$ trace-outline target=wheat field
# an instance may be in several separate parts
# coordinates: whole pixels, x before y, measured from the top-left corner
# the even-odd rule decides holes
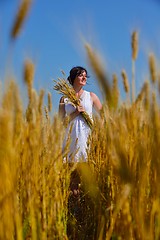
[[[51,93],[47,93],[48,103],[44,105],[44,98],[46,94],[43,89],[38,92],[33,88],[34,78],[34,65],[31,59],[24,59],[24,80],[28,94],[28,103],[25,109],[21,98],[17,82],[11,76],[0,99],[0,239],[5,240],[30,240],[63,239],[86,240],[107,240],[111,239],[118,240],[160,240],[160,190],[159,186],[160,178],[160,111],[159,107],[160,87],[160,77],[157,73],[155,57],[153,53],[149,54],[148,65],[150,72],[150,79],[145,81],[139,93],[135,95],[135,63],[138,56],[138,34],[135,30],[131,37],[132,61],[132,79],[130,85],[125,69],[122,69],[122,79],[118,79],[115,73],[110,82],[99,56],[89,43],[84,46],[88,57],[88,61],[103,91],[103,109],[100,116],[95,116],[93,129],[89,140],[90,146],[88,153],[88,162],[71,165],[63,162],[63,158],[67,156],[68,146],[66,146],[65,152],[62,153],[62,145],[65,129],[57,113],[52,114],[52,108]],[[29,9],[31,1],[23,0],[15,21],[11,35],[11,39],[15,42]],[[79,172],[81,179],[79,198],[72,196],[69,187],[72,173],[76,168]],[[120,101],[120,90],[118,86],[118,81],[123,81],[126,98],[124,102]]]

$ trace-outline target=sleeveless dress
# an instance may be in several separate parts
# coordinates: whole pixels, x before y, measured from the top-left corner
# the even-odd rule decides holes
[[[70,122],[66,130],[65,137],[63,144],[63,149],[65,148],[67,141],[68,137],[69,139],[69,146],[68,161],[71,162],[71,161],[78,162],[83,161],[84,163],[87,159],[87,153],[88,143],[87,145],[89,135],[91,130],[90,128],[81,114],[80,114]],[[93,103],[91,97],[90,92],[84,90],[80,98],[81,104],[92,119],[92,113]],[[76,109],[72,104],[66,97],[64,100],[65,105],[65,109],[66,115],[69,115],[75,111]]]

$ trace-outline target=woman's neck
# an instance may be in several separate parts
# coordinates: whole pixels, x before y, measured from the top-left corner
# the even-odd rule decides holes
[[[76,88],[75,86],[74,89],[76,93],[77,96],[80,97],[84,91],[82,87],[79,88],[79,87]]]

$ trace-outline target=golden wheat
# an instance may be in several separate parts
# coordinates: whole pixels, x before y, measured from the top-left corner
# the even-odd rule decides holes
[[[150,76],[152,83],[154,84],[156,81],[157,76],[156,71],[156,62],[155,57],[153,53],[152,52],[149,56],[149,62]]]
[[[131,39],[132,55],[132,102],[136,101],[135,100],[135,93],[136,95],[135,90],[136,86],[135,81],[135,62],[137,58],[138,52],[138,32],[136,31],[135,30],[132,34]]]
[[[126,93],[129,93],[129,87],[128,78],[125,70],[123,69],[121,73],[122,76],[124,89]]]
[[[22,0],[18,10],[17,15],[15,19],[15,21],[12,28],[11,33],[11,38],[14,39],[17,37],[21,30],[22,26],[23,23],[28,13],[31,6],[32,0]]]
[[[131,40],[132,52],[132,59],[135,61],[137,57],[138,53],[138,32],[136,31],[135,30],[132,34],[131,38],[132,42]]]
[[[24,73],[24,78],[28,91],[28,106],[24,108],[17,85],[12,78],[4,90],[0,100],[0,239],[10,240],[15,239],[19,240],[26,239],[97,239],[101,240],[106,239],[147,239],[151,240],[160,239],[160,203],[159,199],[160,193],[159,187],[160,177],[160,138],[159,103],[155,91],[151,92],[151,88],[148,81],[144,83],[137,97],[135,102],[122,104],[118,102],[119,93],[117,76],[113,74],[113,83],[111,87],[99,57],[89,44],[85,45],[89,62],[99,83],[103,88],[103,92],[107,101],[103,103],[103,122],[99,117],[94,116],[94,128],[89,139],[88,162],[71,166],[63,162],[63,158],[69,148],[69,141],[64,153],[62,153],[62,143],[64,135],[62,123],[57,113],[51,119],[51,93],[48,94],[48,105],[45,107],[45,93],[43,88],[38,94],[33,88],[34,65],[30,60],[25,62]],[[18,13],[11,35],[13,39],[17,37],[29,8],[31,1],[23,1]],[[70,192],[70,183],[71,175],[75,169],[80,173],[81,181],[79,188],[80,196],[75,198]],[[149,66],[152,84],[157,80],[155,58],[152,53],[149,58]],[[135,62],[138,53],[137,32],[132,34],[132,61]],[[129,86],[126,71],[122,70],[122,75],[125,92],[129,94]],[[78,99],[74,100],[78,105]],[[132,92],[132,101],[134,96]]]

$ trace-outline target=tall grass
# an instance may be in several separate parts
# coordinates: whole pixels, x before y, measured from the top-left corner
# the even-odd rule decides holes
[[[160,150],[159,91],[157,91],[159,84],[156,68],[154,55],[149,55],[149,66],[151,81],[146,81],[134,101],[134,92],[132,88],[132,99],[130,103],[130,93],[125,71],[122,69],[125,90],[128,95],[124,103],[120,103],[120,93],[117,76],[113,73],[113,82],[110,83],[96,52],[88,43],[85,47],[89,62],[96,76],[99,83],[104,89],[103,93],[104,99],[102,112],[100,117],[94,116],[94,125],[89,141],[90,147],[88,151],[88,162],[84,164],[73,164],[73,166],[63,162],[63,157],[67,155],[67,147],[63,154],[61,148],[65,130],[57,114],[52,115],[51,93],[47,93],[48,99],[48,105],[43,104],[45,93],[43,89],[38,93],[34,88],[34,63],[27,58],[24,65],[24,79],[28,93],[28,106],[24,108],[16,81],[12,78],[1,97],[0,106],[0,239],[12,240],[33,239],[92,239],[96,240],[123,239],[136,239],[145,240],[160,239],[160,190],[159,186],[160,178]],[[78,197],[71,195],[69,187],[71,175],[75,167],[81,176],[81,183],[79,187],[80,193]],[[133,61],[136,59],[134,54]]]

